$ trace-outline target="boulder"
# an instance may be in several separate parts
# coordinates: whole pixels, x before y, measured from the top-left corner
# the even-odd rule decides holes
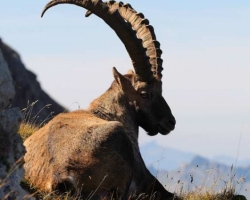
[[[6,63],[3,58],[1,51],[0,52],[0,199],[13,200],[25,199],[23,198],[32,199],[27,197],[29,195],[20,185],[20,183],[24,175],[23,163],[24,163],[23,157],[25,153],[25,149],[23,145],[21,137],[17,133],[18,129],[23,118],[23,114],[19,108],[13,108],[4,110],[10,103],[11,99],[13,99],[15,93],[10,72]]]
[[[13,97],[14,97],[15,91],[13,84],[13,83],[10,71],[9,70],[7,64],[4,59],[0,48],[0,67],[1,65],[0,72],[0,110],[2,110],[10,104]]]

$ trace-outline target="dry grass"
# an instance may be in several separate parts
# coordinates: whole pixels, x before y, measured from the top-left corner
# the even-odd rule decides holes
[[[184,197],[181,197],[181,199],[186,200],[246,200],[246,198],[244,196],[240,195],[234,195],[229,192],[228,194],[214,194],[208,193],[202,194],[198,194],[194,191],[195,192],[191,192],[187,193]]]
[[[36,101],[31,103],[29,102],[27,103],[27,107],[22,110],[24,117],[23,123],[20,126],[19,131],[18,129],[18,134],[20,134],[24,142],[30,135],[31,135],[45,124],[50,118],[50,116],[46,117],[48,118],[46,119],[38,125],[37,126],[37,121],[39,117],[39,113],[45,108],[50,106],[50,104],[47,105],[42,108],[35,116],[31,117],[32,115],[33,108],[36,104],[39,101]]]
[[[40,128],[38,127],[40,126],[34,125],[36,124],[22,123],[20,126],[19,131],[18,129],[18,134],[20,134],[24,142],[30,135],[31,135]]]

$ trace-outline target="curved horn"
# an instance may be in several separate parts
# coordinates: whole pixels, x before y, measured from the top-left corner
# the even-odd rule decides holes
[[[42,16],[50,8],[58,4],[73,4],[84,8],[88,10],[86,16],[88,16],[93,13],[104,20],[116,33],[123,43],[129,54],[133,64],[135,72],[142,81],[149,81],[155,78],[160,80],[162,76],[161,71],[163,70],[162,65],[162,60],[160,57],[162,53],[160,49],[160,43],[156,39],[153,28],[141,13],[137,13],[129,4],[124,4],[121,2],[110,1],[108,2],[103,2],[100,0],[52,0],[47,4],[42,12]]]

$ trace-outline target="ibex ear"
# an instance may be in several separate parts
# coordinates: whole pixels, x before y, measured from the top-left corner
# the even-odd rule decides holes
[[[130,70],[128,70],[127,74],[134,74],[134,72],[131,68]]]
[[[118,72],[114,66],[113,69],[113,75],[115,79],[115,80],[123,91],[131,85],[130,81]]]

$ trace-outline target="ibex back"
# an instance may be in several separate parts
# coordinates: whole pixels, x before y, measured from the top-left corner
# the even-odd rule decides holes
[[[58,115],[45,126],[36,132],[24,142],[27,150],[25,157],[26,178],[32,184],[42,190],[63,192],[67,190],[73,190],[82,194],[82,198],[90,197],[94,199],[110,198],[110,193],[116,190],[117,197],[127,199],[134,195],[146,194],[147,199],[173,199],[174,195],[166,190],[149,172],[144,163],[139,150],[138,141],[138,129],[140,125],[151,136],[161,133],[165,135],[174,129],[176,122],[167,103],[162,96],[162,64],[160,44],[156,39],[153,29],[141,13],[137,13],[129,4],[118,3],[114,1],[104,2],[100,0],[53,0],[47,4],[43,12],[55,5],[66,3],[83,7],[87,9],[86,17],[93,13],[101,18],[114,30],[125,46],[131,58],[135,73],[131,69],[126,75],[122,75],[113,67],[114,81],[106,92],[92,102],[88,109]]]

